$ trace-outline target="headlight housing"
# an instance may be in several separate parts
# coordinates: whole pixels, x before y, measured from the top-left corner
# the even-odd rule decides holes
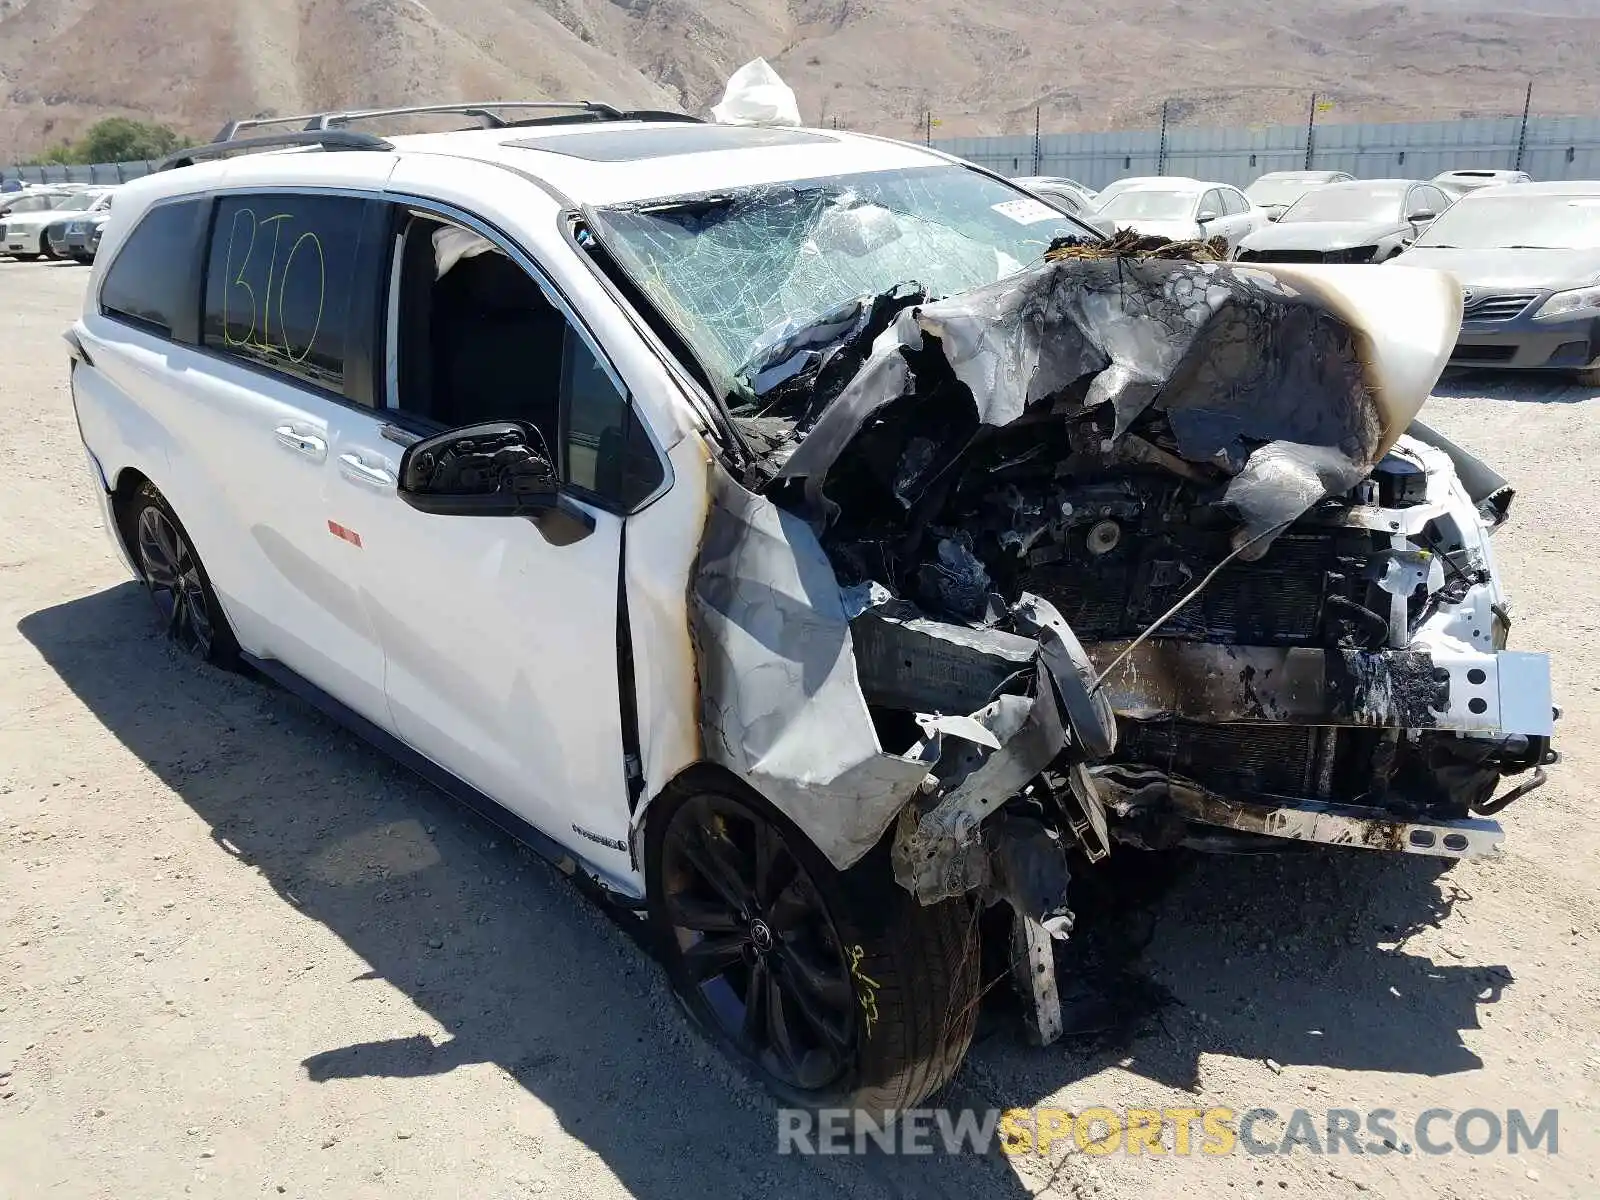
[[[1341,256],[1344,262],[1352,264],[1367,263],[1373,259],[1377,252],[1378,247],[1375,245],[1361,246],[1346,249]]]
[[[1586,310],[1593,310],[1596,316],[1600,316],[1600,285],[1592,285],[1587,287],[1558,292],[1548,298],[1534,314],[1535,318],[1549,318],[1568,315]]]

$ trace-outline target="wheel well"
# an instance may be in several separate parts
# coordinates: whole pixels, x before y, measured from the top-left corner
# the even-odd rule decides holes
[[[119,473],[111,492],[111,506],[116,522],[116,532],[130,561],[137,562],[134,553],[134,542],[131,535],[130,522],[132,515],[132,501],[142,487],[150,481],[143,473],[129,466]]]
[[[643,875],[645,870],[644,851],[648,828],[658,814],[670,807],[662,802],[676,793],[690,793],[712,787],[732,789],[751,797],[763,809],[774,811],[769,801],[747,782],[727,767],[707,760],[699,760],[684,767],[660,789],[642,802],[643,813],[633,823],[631,854],[636,869]]]

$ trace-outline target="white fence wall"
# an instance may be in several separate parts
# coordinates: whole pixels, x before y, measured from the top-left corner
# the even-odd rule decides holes
[[[1244,186],[1266,171],[1305,168],[1307,127],[1282,125],[1253,128],[1168,128],[1164,153],[1159,130],[1042,135],[1036,148],[1032,135],[937,140],[934,146],[1008,175],[1042,174],[1071,177],[1095,189],[1126,175],[1185,175]],[[1444,170],[1465,167],[1511,168],[1516,164],[1523,125],[1520,117],[1427,123],[1320,125],[1315,129],[1311,164],[1315,169],[1342,170],[1363,178],[1399,177],[1428,178]],[[1521,166],[1536,179],[1600,179],[1600,117],[1546,117],[1528,119]]]

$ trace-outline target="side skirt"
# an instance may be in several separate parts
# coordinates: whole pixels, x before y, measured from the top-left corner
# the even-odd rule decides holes
[[[550,863],[602,903],[641,912],[646,901],[642,892],[570,851],[523,818],[421,754],[278,661],[260,658],[243,651],[240,658],[259,674],[284,688],[376,749],[505,832]]]

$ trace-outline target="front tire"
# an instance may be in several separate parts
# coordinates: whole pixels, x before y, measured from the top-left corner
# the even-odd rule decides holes
[[[879,1116],[917,1105],[952,1079],[970,1044],[978,1011],[977,913],[964,899],[924,907],[894,882],[885,845],[847,872],[837,872],[799,829],[758,796],[731,781],[707,781],[669,792],[656,802],[646,832],[646,878],[651,924],[675,989],[694,1021],[786,1104],[848,1108]]]
[[[238,665],[239,648],[200,559],[175,512],[157,488],[148,481],[142,484],[127,507],[125,533],[136,565],[159,614],[168,637],[179,649],[198,659],[223,668],[232,668]]]

